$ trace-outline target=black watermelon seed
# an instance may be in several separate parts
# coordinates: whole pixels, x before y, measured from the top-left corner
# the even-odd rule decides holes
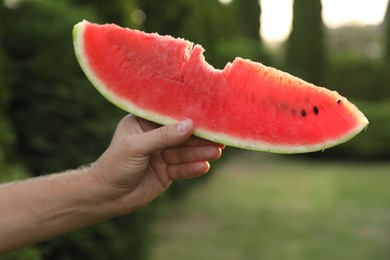
[[[317,116],[319,112],[319,111],[318,107],[314,106],[313,109],[314,112]]]
[[[337,99],[337,103],[340,104],[341,102],[340,98],[338,101]]]
[[[306,111],[305,110],[301,110],[301,114],[304,118],[306,115]]]

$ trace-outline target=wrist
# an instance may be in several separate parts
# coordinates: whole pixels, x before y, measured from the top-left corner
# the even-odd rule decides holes
[[[108,219],[124,215],[133,210],[128,208],[132,205],[126,205],[123,198],[129,193],[129,190],[122,187],[118,187],[110,182],[107,178],[107,173],[105,168],[98,164],[94,164],[85,171],[87,171],[85,175],[87,179],[89,194],[91,205],[95,205],[96,208],[103,214],[102,218]]]
[[[116,217],[128,214],[142,207],[151,201],[156,196],[146,191],[141,192],[130,185],[126,183],[126,178],[122,178],[120,183],[114,176],[113,169],[108,167],[103,163],[98,161],[88,169],[88,175],[91,180],[90,181],[93,185],[92,193],[94,198],[104,207],[110,218]]]

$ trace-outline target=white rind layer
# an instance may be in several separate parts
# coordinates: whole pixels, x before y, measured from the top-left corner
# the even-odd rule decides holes
[[[320,151],[345,142],[352,138],[368,126],[368,119],[362,115],[355,115],[359,121],[355,128],[351,129],[348,133],[337,139],[332,140],[328,140],[322,143],[313,145],[280,145],[240,138],[217,132],[211,132],[201,128],[195,127],[194,135],[218,143],[239,148],[257,151],[263,151],[267,152],[288,154],[314,152],[315,151]],[[143,109],[126,99],[119,97],[109,90],[109,88],[97,77],[95,75],[89,65],[87,57],[84,53],[83,46],[84,46],[83,39],[84,39],[83,35],[85,28],[90,23],[84,20],[75,25],[73,31],[74,46],[77,59],[85,74],[99,92],[108,100],[122,109],[134,115],[154,122],[159,124],[166,125],[175,123],[178,121],[173,118],[156,113]]]

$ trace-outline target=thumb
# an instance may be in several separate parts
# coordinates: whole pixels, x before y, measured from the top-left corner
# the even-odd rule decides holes
[[[191,119],[186,119],[175,124],[164,126],[158,128],[144,133],[140,136],[140,140],[138,142],[137,148],[139,154],[145,156],[159,150],[171,147],[176,146],[184,142],[192,135],[194,128],[193,123]]]

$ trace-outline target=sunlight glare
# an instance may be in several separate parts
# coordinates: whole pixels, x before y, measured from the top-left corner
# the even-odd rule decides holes
[[[323,19],[326,26],[333,28],[348,24],[367,25],[376,25],[382,22],[386,11],[388,0],[322,0],[322,4],[323,8],[322,13]],[[261,19],[261,27],[260,31],[261,35],[266,42],[282,42],[287,38],[291,30],[292,14],[292,8],[293,0],[260,0],[262,8]]]
[[[260,0],[262,9],[261,14],[261,26],[260,33],[265,40],[271,42],[280,41],[284,41],[287,37],[291,29],[292,13],[292,6],[293,0]]]
[[[329,27],[333,28],[338,27],[342,25],[348,24],[363,25],[374,25],[379,24],[383,20],[386,10],[388,0],[323,0],[323,19],[325,24]]]
[[[233,1],[231,0],[219,0],[220,3],[225,4],[229,4]]]

